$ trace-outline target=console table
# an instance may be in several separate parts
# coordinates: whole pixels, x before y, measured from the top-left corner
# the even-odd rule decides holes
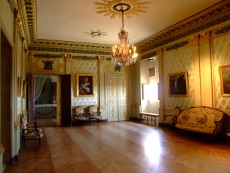
[[[157,119],[157,116],[159,119],[159,114],[154,113],[140,112],[140,114],[139,112],[140,116],[146,116],[147,121],[147,125],[149,123],[148,118],[150,115],[151,119],[150,123],[153,123],[155,125],[159,125],[159,121],[158,123],[156,119]]]

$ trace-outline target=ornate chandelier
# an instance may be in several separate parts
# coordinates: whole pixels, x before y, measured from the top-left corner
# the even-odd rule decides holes
[[[133,45],[129,45],[128,34],[129,33],[125,30],[124,23],[124,12],[130,10],[131,6],[128,4],[124,3],[120,3],[113,6],[113,8],[114,10],[122,13],[122,26],[121,30],[118,34],[119,40],[120,40],[120,44],[112,47],[112,62],[118,65],[119,66],[128,66],[133,64],[137,61],[138,57],[137,53],[136,52],[136,47]]]

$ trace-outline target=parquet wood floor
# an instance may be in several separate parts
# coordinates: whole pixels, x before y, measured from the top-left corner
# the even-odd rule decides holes
[[[213,141],[211,137],[204,136],[185,133],[177,133],[168,129],[164,130],[158,126],[154,126],[132,122],[110,122],[103,124],[94,124],[85,126],[63,127],[43,127],[44,135],[41,146],[35,141],[27,141],[26,146],[22,146],[19,158],[19,162],[13,165],[8,165],[3,173],[230,173],[230,148],[225,141]]]

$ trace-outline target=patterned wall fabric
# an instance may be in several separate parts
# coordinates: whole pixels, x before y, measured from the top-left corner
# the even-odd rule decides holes
[[[73,101],[73,106],[86,105],[98,105],[98,82],[97,75],[98,71],[97,67],[98,61],[94,60],[95,61],[76,60],[72,60],[72,63],[71,72],[73,75],[73,93],[74,96]],[[82,97],[77,97],[77,74],[93,74],[94,78],[94,96],[89,96],[91,97],[86,96]]]
[[[220,80],[219,67],[222,66],[226,65],[230,65],[230,34],[226,35],[223,35],[219,37],[214,38],[213,41],[213,61],[214,67],[213,65],[214,81],[214,86],[215,100],[215,104],[216,108],[224,110],[230,109],[230,97],[223,97],[221,94],[221,84]]]
[[[172,108],[178,106],[186,108],[186,107],[190,107],[194,105],[194,94],[193,73],[193,57],[192,46],[188,45],[190,46],[186,46],[168,51],[165,50],[164,53],[164,100],[166,100],[164,107],[167,109],[168,108]],[[168,86],[169,88],[168,81],[168,75],[171,74],[177,73],[181,73],[182,72],[188,72],[189,95],[190,96],[170,97],[169,98],[168,91]]]

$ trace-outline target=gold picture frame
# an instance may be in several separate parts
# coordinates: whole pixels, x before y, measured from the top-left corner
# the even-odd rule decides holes
[[[182,73],[178,73],[170,74],[168,76],[168,95],[171,96],[188,96],[188,73],[186,72],[180,72]]]
[[[153,68],[149,68],[149,77],[156,77],[156,67],[151,67]]]
[[[22,94],[23,98],[26,98],[27,85],[27,81],[25,80],[23,80],[23,88],[22,92],[24,92]]]
[[[22,77],[20,75],[18,78],[18,82],[17,80],[18,84],[18,96],[22,96]]]
[[[221,90],[221,95],[224,96],[230,96],[230,65],[226,65],[224,66],[220,66],[219,69],[220,78]]]
[[[94,75],[92,74],[77,74],[77,96],[94,96]]]

